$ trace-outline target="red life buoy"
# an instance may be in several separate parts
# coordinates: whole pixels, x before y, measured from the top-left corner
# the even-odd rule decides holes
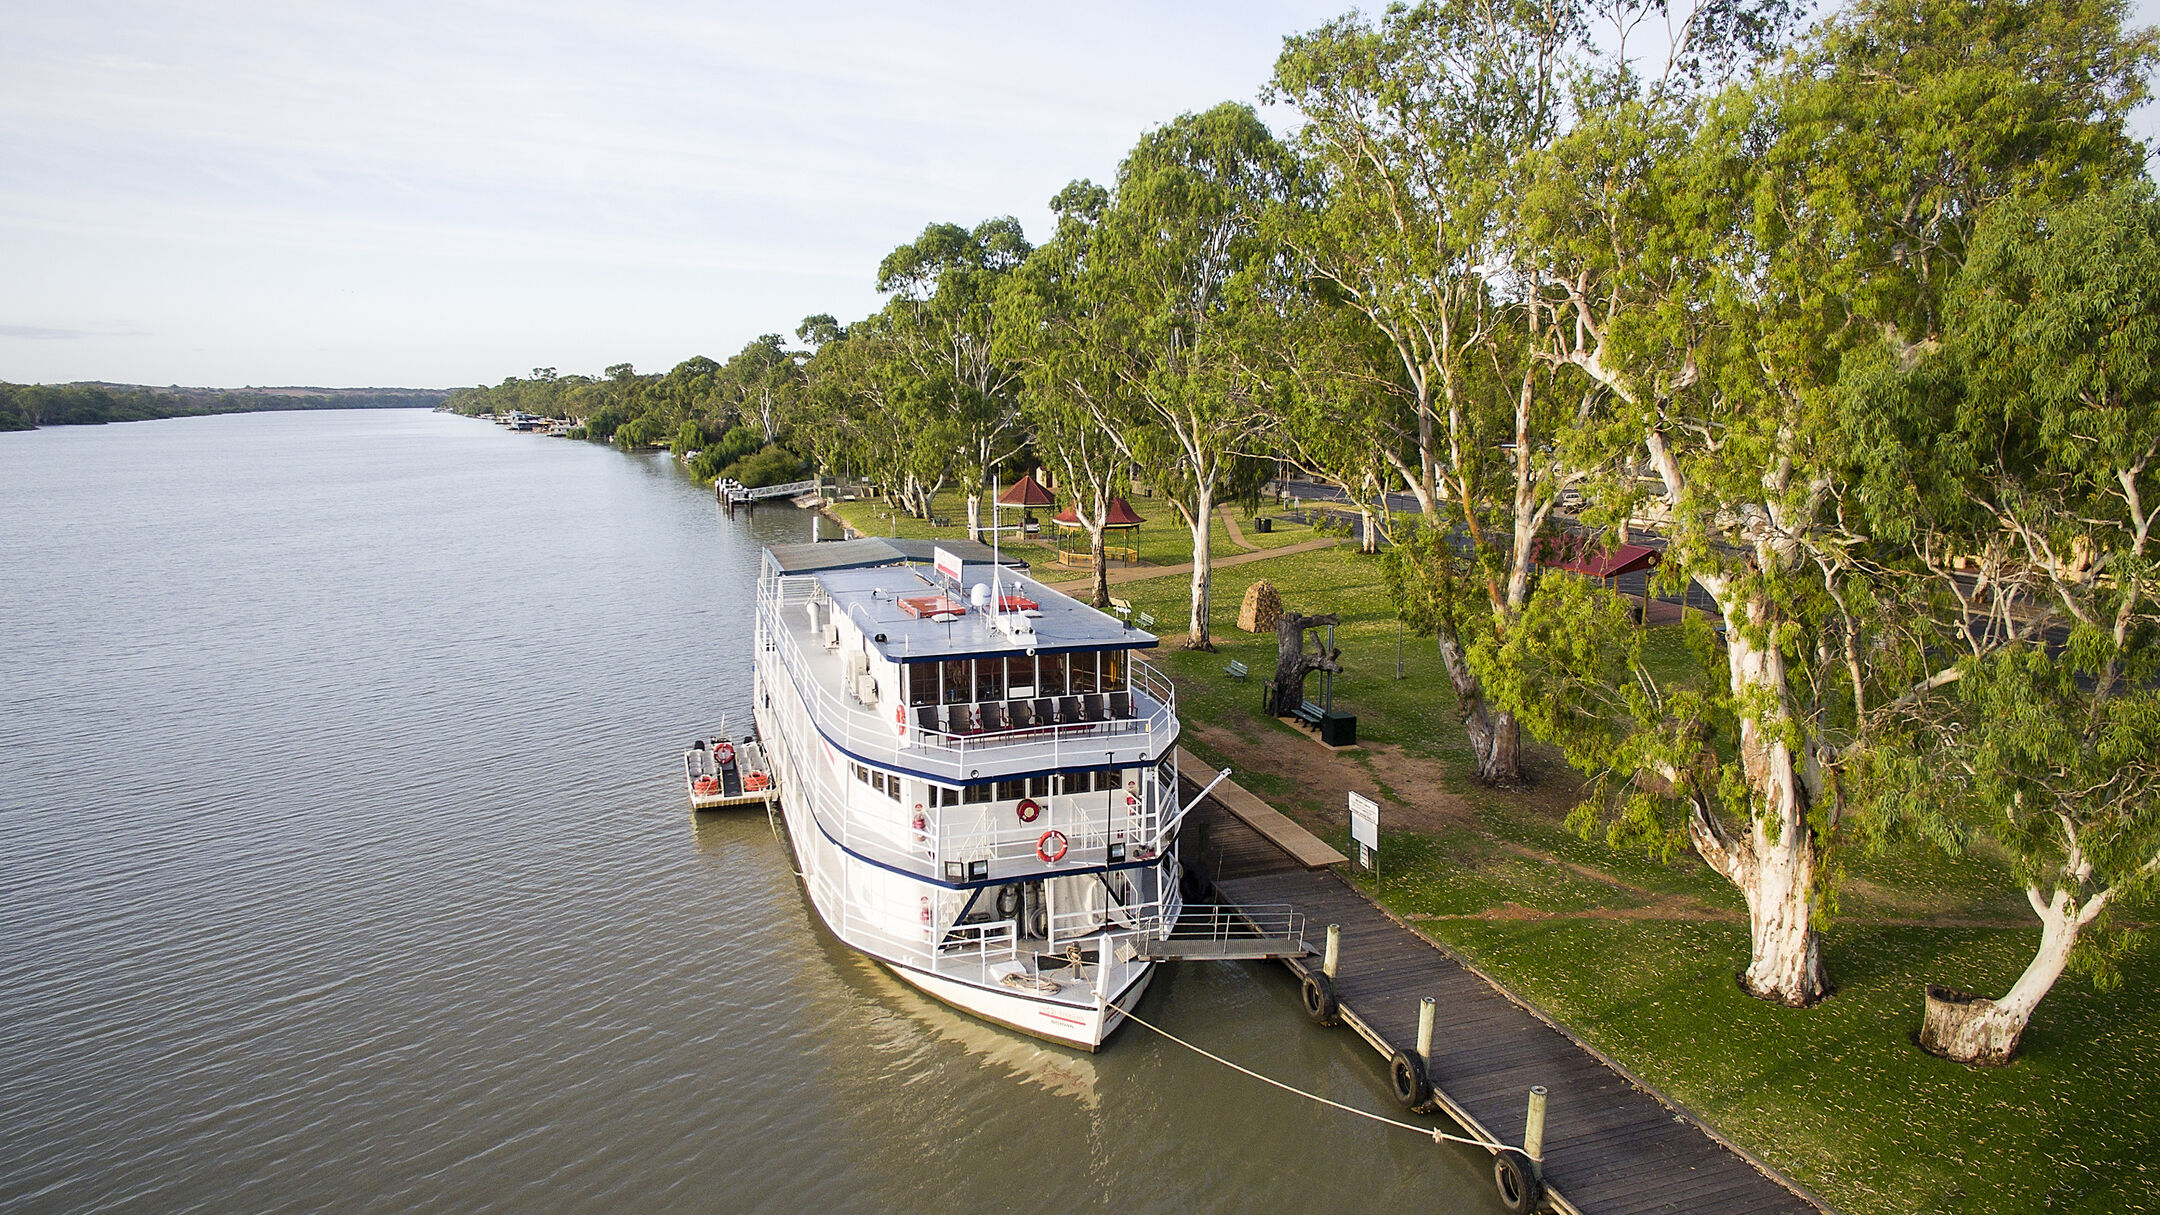
[[[928,925],[932,923],[933,917],[931,898],[927,895],[921,897],[920,917],[923,924]]]
[[[1068,850],[1068,837],[1061,831],[1054,829],[1044,832],[1038,841],[1037,852],[1039,858],[1046,863],[1055,863],[1063,859]]]
[[[720,741],[715,746],[714,753],[718,762],[724,765],[733,762],[735,754],[734,745],[725,741]]]
[[[708,794],[718,792],[720,787],[720,782],[715,778],[708,776],[699,776],[693,782],[693,790],[700,794]]]
[[[904,736],[907,730],[906,719],[906,711],[904,706],[896,706],[895,713],[896,730],[899,735]]]
[[[1042,808],[1039,804],[1031,799],[1024,799],[1016,805],[1016,812],[1020,820],[1024,823],[1031,823],[1039,817]]]

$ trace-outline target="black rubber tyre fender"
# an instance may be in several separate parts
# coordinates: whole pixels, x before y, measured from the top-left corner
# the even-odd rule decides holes
[[[1398,1102],[1406,1109],[1415,1110],[1425,1105],[1430,1099],[1431,1089],[1422,1058],[1408,1051],[1397,1049],[1389,1060],[1389,1073],[1391,1089]]]
[[[1301,984],[1301,1003],[1308,1018],[1318,1025],[1329,1026],[1339,1024],[1339,1005],[1331,981],[1322,974],[1314,973],[1305,976]]]
[[[1537,1210],[1543,1198],[1543,1187],[1534,1163],[1520,1150],[1502,1147],[1494,1156],[1494,1179],[1502,1207],[1512,1215],[1526,1215]]]

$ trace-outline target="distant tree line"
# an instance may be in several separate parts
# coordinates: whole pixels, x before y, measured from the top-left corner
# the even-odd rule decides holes
[[[320,409],[423,408],[437,406],[447,394],[436,390],[399,389],[238,391],[143,387],[97,383],[19,385],[0,382],[0,430],[27,430],[42,426],[83,425],[229,413]]]
[[[1803,31],[1791,0],[1433,1],[1350,15],[1287,40],[1266,95],[1302,119],[1282,140],[1241,104],[1181,116],[1143,135],[1108,186],[1077,180],[1053,198],[1056,232],[1034,247],[1011,218],[930,226],[878,267],[883,309],[848,326],[818,315],[721,363],[695,358],[660,376],[533,377],[457,394],[454,407],[572,414],[599,437],[703,451],[701,472],[800,464],[869,481],[895,505],[921,515],[942,488],[964,491],[971,529],[994,482],[1040,465],[1097,537],[1108,499],[1141,477],[1181,512],[1194,542],[1188,646],[1209,647],[1210,529],[1217,504],[1249,495],[1279,462],[1338,486],[1375,521],[1408,620],[1437,639],[1484,781],[1518,783],[1522,732],[1551,741],[1593,780],[1576,825],[1620,845],[1697,854],[1746,898],[1752,946],[1741,984],[1760,998],[1804,1007],[1832,990],[1821,952],[1839,847],[2001,848],[2042,926],[2041,948],[2008,996],[1967,1003],[1929,1045],[1962,1059],[2007,1058],[2040,996],[2071,966],[2107,980],[2123,936],[2110,911],[2160,880],[2160,205],[2125,117],[2146,97],[2157,45],[2120,0],[1855,0]],[[1723,625],[1690,630],[1696,666],[1684,679],[1650,669],[1623,603],[1540,560],[1562,506],[1606,544],[1655,531],[1665,585],[1706,590]],[[1630,56],[1627,34],[1648,19],[1672,34],[1656,57]]]

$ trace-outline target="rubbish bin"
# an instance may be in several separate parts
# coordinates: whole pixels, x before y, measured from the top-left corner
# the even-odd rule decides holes
[[[1263,516],[1256,519],[1256,530],[1261,533],[1271,533],[1272,529],[1272,518]]]

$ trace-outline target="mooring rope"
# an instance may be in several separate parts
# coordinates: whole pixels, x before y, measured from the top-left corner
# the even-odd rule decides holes
[[[1205,1049],[1143,1019],[1128,1010],[1127,1018],[1187,1049],[1234,1070],[1295,1095],[1377,1122],[1429,1137],[1436,1143],[1455,1142],[1488,1149],[1493,1146],[1477,1139],[1448,1134],[1436,1128],[1426,1128],[1357,1108],[1299,1088],[1260,1073]]]

